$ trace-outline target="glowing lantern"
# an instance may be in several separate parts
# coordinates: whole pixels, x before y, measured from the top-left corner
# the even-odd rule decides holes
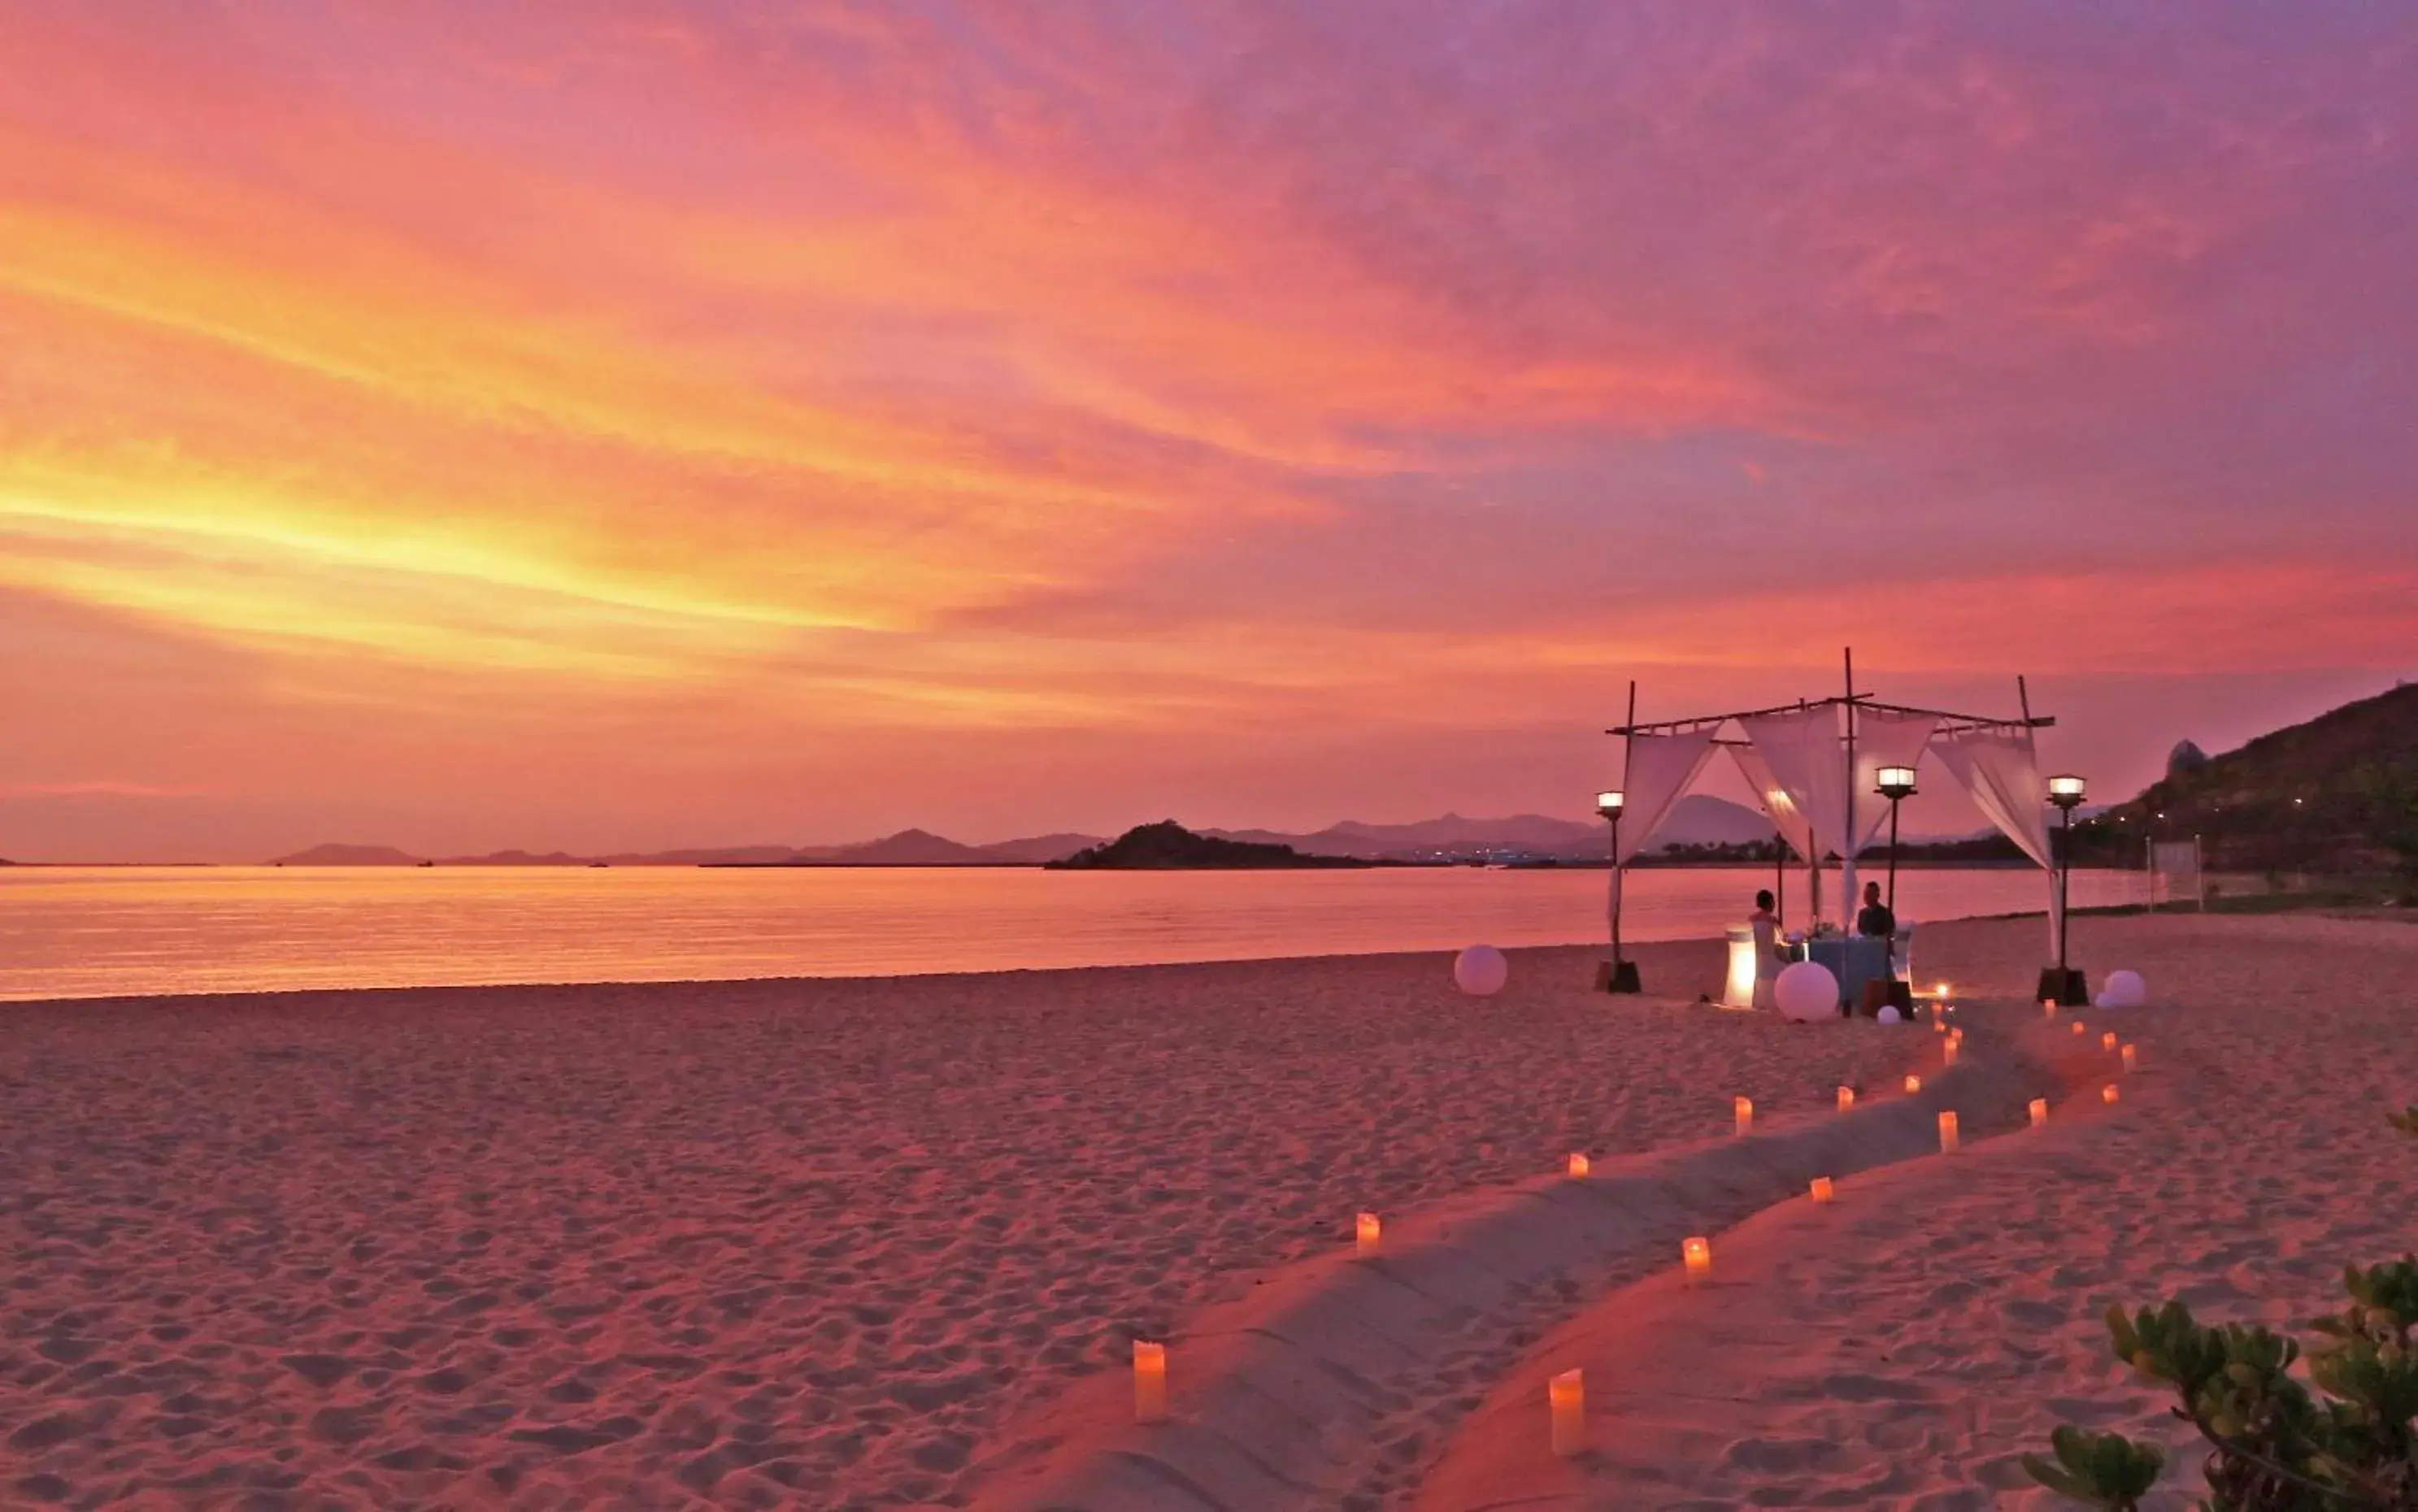
[[[2102,1037],[2103,1049],[2111,1051],[2116,1050],[2118,1044],[2118,1035],[2113,1031],[2105,1031]]]
[[[1919,1075],[1908,1075],[1905,1079],[1905,1091],[1909,1094],[1919,1092],[1921,1086],[1921,1081]]]
[[[1856,1093],[1851,1087],[1842,1086],[1837,1089],[1837,1108],[1839,1112],[1845,1113],[1851,1110],[1855,1103]]]
[[[2103,1087],[2103,1102],[2106,1104],[2113,1104],[2120,1100],[2120,1090],[2115,1084],[2111,1083]]]
[[[1567,1458],[1584,1452],[1585,1443],[1583,1371],[1572,1369],[1553,1376],[1549,1382],[1552,1449],[1556,1456]]]
[[[1956,1062],[1959,1046],[1957,1041],[1952,1038],[1943,1044],[1943,1065],[1952,1065]]]
[[[1831,1202],[1833,1195],[1832,1180],[1828,1177],[1816,1177],[1812,1180],[1810,1189],[1811,1200],[1816,1204],[1828,1204]]]
[[[1691,1284],[1709,1279],[1711,1262],[1708,1240],[1701,1236],[1691,1236],[1683,1241],[1683,1257],[1686,1277]]]
[[[2132,1044],[2128,1043],[2121,1046],[2121,1058],[2124,1070],[2129,1073],[2134,1071],[2137,1068],[2136,1047]]]
[[[2054,1000],[2043,1000],[2042,1004],[2045,1017],[2052,1019],[2057,1016],[2058,1006]]]
[[[2032,1099],[2028,1105],[2028,1108],[2031,1126],[2037,1128],[2044,1126],[2048,1121],[2049,1106],[2045,1099]]]
[[[1590,1167],[1589,1157],[1584,1153],[1572,1152],[1568,1158],[1568,1174],[1574,1178],[1585,1177],[1589,1174]]]
[[[1734,1099],[1734,1113],[1735,1132],[1739,1136],[1745,1136],[1752,1131],[1753,1120],[1753,1106],[1751,1099],[1741,1096]]]
[[[2071,1031],[2075,1035],[2083,1035],[2086,1031],[2086,1026],[2078,1020],[2072,1023]]]
[[[1958,1115],[1952,1110],[1942,1110],[1937,1119],[1940,1146],[1943,1153],[1953,1153],[1959,1149]]]
[[[1936,1033],[1944,1035],[1947,1031],[1947,1026],[1944,1020],[1936,1017],[1933,1022]]]
[[[1357,1253],[1363,1257],[1372,1256],[1379,1252],[1381,1238],[1381,1220],[1375,1214],[1362,1213],[1356,1216],[1356,1240]]]
[[[1134,1391],[1136,1421],[1142,1424],[1163,1423],[1167,1417],[1167,1368],[1165,1344],[1136,1339],[1133,1346]]]

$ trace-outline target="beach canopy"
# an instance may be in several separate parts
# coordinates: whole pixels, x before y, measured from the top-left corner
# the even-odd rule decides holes
[[[1851,691],[1843,695],[1775,708],[1615,727],[1627,740],[1626,803],[1616,861],[1624,865],[1651,841],[1654,832],[1718,750],[1726,750],[1783,843],[1813,872],[1818,914],[1820,861],[1831,853],[1843,859],[1839,923],[1851,924],[1856,908],[1856,861],[1873,842],[1890,811],[1889,801],[1876,791],[1879,770],[1893,766],[1917,769],[1932,752],[1983,815],[2050,877],[2051,955],[2062,932],[2045,807],[2048,794],[2039,768],[2033,732],[2055,722],[2025,711],[2014,720],[1889,704]],[[1619,879],[1617,867],[1613,884],[1616,909]]]

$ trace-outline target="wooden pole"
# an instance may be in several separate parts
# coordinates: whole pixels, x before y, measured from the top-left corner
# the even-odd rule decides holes
[[[1855,840],[1857,798],[1856,765],[1856,712],[1852,665],[1852,647],[1843,649],[1845,675],[1845,830],[1840,837],[1842,860],[1842,920],[1844,932],[1852,930],[1857,902]]]

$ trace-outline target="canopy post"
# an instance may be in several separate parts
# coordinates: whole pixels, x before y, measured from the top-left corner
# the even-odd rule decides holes
[[[1842,858],[1841,915],[1842,933],[1852,933],[1857,907],[1857,832],[1856,735],[1857,714],[1850,647],[1843,649],[1845,677],[1845,828],[1840,841]]]
[[[1624,958],[1621,935],[1621,921],[1626,863],[1621,853],[1618,810],[1611,816],[1611,863],[1608,908],[1612,958],[1598,971],[1599,989],[1616,994],[1639,994],[1643,990],[1637,965]],[[1627,718],[1623,735],[1624,744],[1622,783],[1625,790],[1630,785],[1636,717],[1636,680],[1631,679],[1629,685]],[[1643,822],[1652,822],[1649,815]]]

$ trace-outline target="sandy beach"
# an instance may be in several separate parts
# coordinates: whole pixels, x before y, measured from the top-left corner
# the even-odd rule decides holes
[[[1083,1391],[1112,1386],[1132,1336],[1167,1336],[1348,1246],[1354,1213],[1416,1215],[1537,1179],[1580,1149],[1612,1162],[1722,1138],[1737,1094],[1777,1123],[1821,1115],[1843,1082],[1879,1092],[1936,1046],[1930,1033],[1605,999],[1586,991],[1591,950],[1521,952],[1506,994],[1481,1002],[1453,993],[1445,956],[1421,955],[851,982],[410,991],[13,1006],[0,1057],[10,1129],[0,1165],[9,1289],[0,1306],[0,1486],[25,1504],[202,1505],[979,1505],[1002,1464],[1059,1453],[1045,1427]],[[2216,1315],[2293,1320],[2324,1304],[2341,1262],[2408,1246],[2418,1157],[2381,1120],[2418,1091],[2407,1016],[2418,930],[2388,923],[2085,920],[2084,959],[2147,971],[2156,1003],[2125,1020],[2145,1049],[2138,1096],[2050,1141],[1981,1139],[1959,1165],[1914,1159],[1874,1172],[1817,1233],[1751,1216],[1723,1269],[1755,1352],[1701,1351],[1722,1392],[1662,1416],[1691,1463],[1651,1453],[1670,1504],[1862,1486],[1866,1504],[1986,1505],[2054,1421],[2154,1423],[2158,1404],[2106,1364],[2095,1315],[2110,1300],[2180,1292]],[[1479,1321],[1449,1382],[1404,1382],[1335,1505],[1450,1506],[1453,1486],[1538,1473],[1569,1505],[1634,1505],[1638,1456],[1533,1463],[1541,1423],[1520,1395],[1553,1351],[1581,1349],[1624,1287],[1655,1288],[1661,1262],[1599,1266]],[[1919,969],[1961,983],[1983,1050],[2019,1025],[2043,928],[2026,920],[1931,926]],[[1686,998],[1717,985],[1713,946],[1643,949],[1648,986]],[[1664,1311],[1666,1356],[1695,1362],[1685,1295]],[[2289,1134],[2234,1145],[2245,1108]],[[1852,1375],[1875,1386],[1833,1401],[1809,1386]]]

